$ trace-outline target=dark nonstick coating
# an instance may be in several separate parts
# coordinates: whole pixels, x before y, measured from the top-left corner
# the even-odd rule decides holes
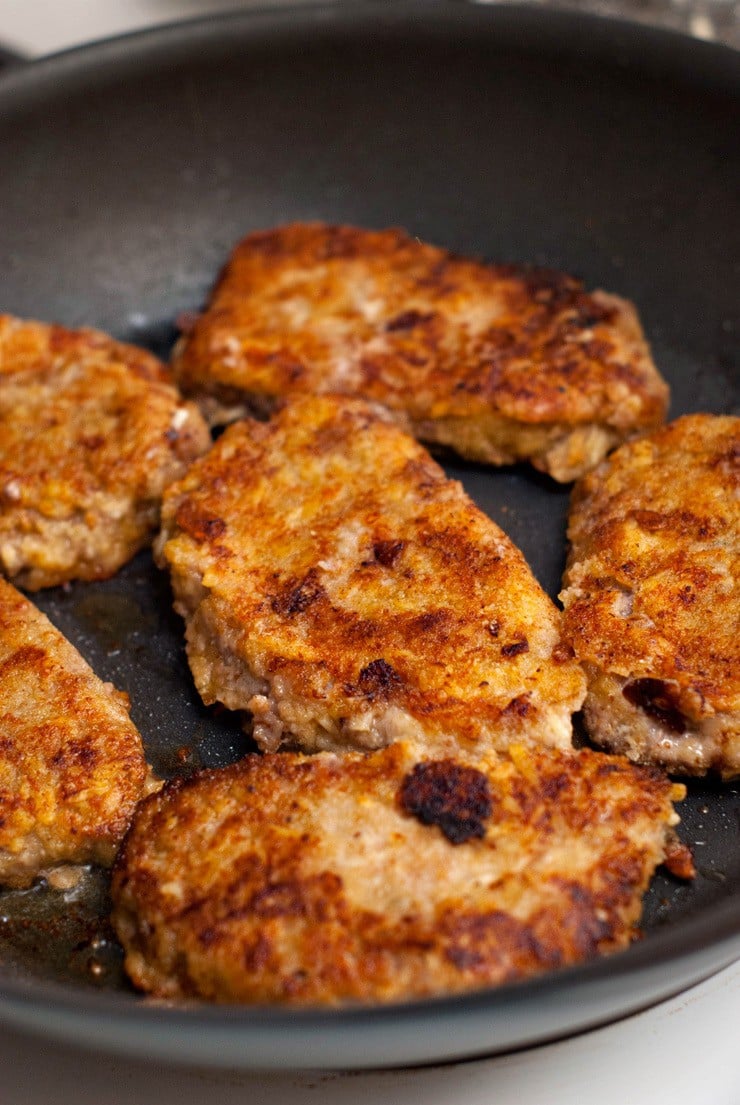
[[[29,317],[98,327],[167,355],[179,313],[198,307],[232,244],[249,230],[295,219],[322,219],[378,227],[399,224],[425,240],[494,260],[534,262],[566,270],[637,302],[658,364],[673,388],[672,413],[738,410],[738,186],[740,175],[738,54],[664,33],[601,20],[508,6],[492,9],[451,2],[347,5],[227,17],[115,41],[15,70],[0,80],[0,309]],[[586,1024],[612,1017],[687,984],[730,960],[740,947],[740,799],[737,786],[692,782],[680,833],[694,849],[699,877],[689,886],[660,873],[647,897],[644,943],[611,961],[470,999],[470,1009],[488,1001],[493,1025],[488,1043],[464,1035],[445,1054],[459,1055],[535,1041],[584,1024],[573,1019],[496,1035],[496,1016],[527,1016],[527,1004],[600,986],[606,997]],[[104,677],[128,692],[154,768],[165,775],[231,762],[252,748],[231,717],[203,707],[192,687],[167,582],[144,552],[113,580],[41,592],[35,599]],[[93,871],[78,894],[66,897],[43,888],[0,895],[0,987],[30,1010],[74,991],[93,1017],[96,988],[113,991],[124,1018],[132,1015],[117,948],[106,926],[106,881]],[[545,588],[555,597],[565,556],[564,525],[569,491],[524,469],[492,470],[451,461],[446,467],[521,546]],[[648,961],[664,962],[674,982],[639,990]],[[287,1036],[266,1065],[290,1062],[290,1017],[273,1026]],[[637,993],[632,1001],[608,994],[611,977],[627,978]],[[465,1016],[467,999],[429,1004],[442,1016]],[[401,1060],[419,1061],[435,1054],[408,1044]],[[364,1051],[368,1063],[385,1062],[382,1041]]]

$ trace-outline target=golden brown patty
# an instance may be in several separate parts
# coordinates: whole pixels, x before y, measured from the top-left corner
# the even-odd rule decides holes
[[[626,945],[633,937],[648,879],[671,847],[669,827],[678,820],[670,803],[684,795],[659,772],[589,751],[567,754],[514,746],[506,759],[473,767],[451,760],[417,762],[410,748],[401,742],[377,753],[249,756],[237,765],[170,785],[141,805],[116,865],[113,880],[113,922],[126,951],[126,968],[136,985],[159,996],[228,1001],[308,1003],[393,1000],[496,984],[591,958]]]
[[[182,402],[164,366],[150,354],[90,330],[72,330],[0,315],[0,571],[23,587],[34,590],[74,579],[97,579],[111,575],[150,539],[158,524],[160,499],[164,487],[211,444],[208,431],[196,408]]]
[[[39,872],[63,863],[111,863],[137,803],[148,787],[148,774],[139,732],[129,718],[127,696],[100,681],[75,649],[35,606],[12,586],[0,578],[0,885],[27,886]]]
[[[211,296],[209,305],[177,348],[172,367],[186,392],[197,397],[212,421],[226,420],[247,409],[270,410],[277,398],[300,392],[358,395],[386,404],[402,424],[423,440],[449,446],[468,458],[501,465],[525,458],[560,481],[573,479],[597,463],[610,448],[635,432],[663,422],[669,391],[653,364],[635,310],[627,301],[600,291],[587,294],[579,280],[552,271],[476,263],[423,243],[398,230],[372,231],[318,224],[296,224],[250,235],[236,246]]]
[[[569,530],[571,549],[563,596],[567,634],[590,679],[585,709],[589,731],[595,740],[636,760],[661,764],[674,771],[700,774],[712,769],[729,778],[740,771],[740,419],[700,414],[683,417],[652,436],[623,447],[574,489]]]
[[[582,673],[560,641],[560,614],[538,585],[518,549],[415,442],[390,421],[382,410],[361,401],[325,396],[296,398],[267,424],[250,420],[233,425],[164,497],[163,532],[154,549],[160,562],[170,568],[177,609],[186,619],[189,663],[202,698],[254,714],[256,739],[265,751],[290,743],[305,750],[378,747],[403,737],[437,751],[472,755],[522,739],[569,747],[572,713],[579,708],[586,688]]]

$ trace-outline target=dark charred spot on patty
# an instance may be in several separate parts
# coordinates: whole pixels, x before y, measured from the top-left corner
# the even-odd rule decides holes
[[[414,634],[423,634],[442,633],[449,628],[452,619],[448,610],[444,609],[427,610],[419,615],[411,615],[408,619],[407,624],[410,631]]]
[[[561,640],[554,648],[552,652],[552,659],[554,663],[560,664],[570,662],[575,656],[574,650],[571,645]]]
[[[688,510],[656,511],[645,509],[637,509],[632,512],[632,517],[643,530],[649,533],[657,533],[666,532],[688,537],[691,536],[703,539],[717,535],[718,529],[717,523],[708,518],[700,517]]]
[[[689,847],[674,834],[670,833],[666,841],[663,864],[674,877],[684,880],[692,880],[696,875],[696,870],[692,853]]]
[[[585,293],[577,297],[574,307],[572,322],[579,327],[585,329],[590,329],[596,325],[613,322],[616,314],[615,309],[599,303]]]
[[[670,688],[664,681],[653,678],[640,678],[626,684],[622,692],[626,700],[671,731],[680,735],[686,731],[686,720],[674,700]]]
[[[397,671],[382,657],[373,661],[361,669],[358,679],[358,687],[361,693],[372,701],[379,698],[388,698],[396,688],[402,686],[403,680]]]
[[[697,594],[690,584],[687,584],[680,588],[676,595],[677,599],[683,606],[688,607],[694,604],[697,598]]]
[[[529,646],[527,638],[523,636],[511,642],[501,646],[501,653],[502,657],[511,658],[529,651]]]
[[[256,891],[249,902],[249,910],[259,916],[267,918],[274,917],[305,915],[306,907],[300,884],[296,882],[284,881],[268,884]]]
[[[434,312],[423,312],[412,309],[401,313],[388,321],[385,326],[386,332],[392,332],[412,329],[418,325],[423,324],[434,318]]]
[[[303,613],[324,594],[324,590],[310,571],[307,576],[299,583],[294,579],[287,581],[280,591],[271,599],[271,605],[274,612],[285,617],[291,617],[299,613]]]
[[[509,298],[523,300],[525,305],[533,300],[554,310],[572,306],[579,295],[583,295],[583,286],[580,281],[562,272],[534,266],[502,265],[496,267],[501,276],[511,278],[514,283]]]
[[[88,769],[93,768],[100,758],[98,750],[92,745],[84,741],[76,741],[64,745],[52,756],[51,761],[54,767],[61,768],[75,766]]]
[[[522,694],[512,699],[502,712],[504,716],[510,715],[521,717],[526,717],[529,713],[531,709],[531,702],[528,694]]]
[[[373,554],[376,561],[384,567],[391,568],[395,565],[404,548],[406,543],[402,540],[379,540],[374,543],[373,548]]]
[[[418,763],[404,778],[399,791],[399,801],[402,809],[425,825],[437,825],[451,843],[459,844],[485,835],[484,823],[492,813],[492,799],[488,780],[484,774],[474,768],[462,765],[451,759]]]
[[[220,517],[210,517],[202,512],[192,500],[185,498],[176,509],[176,523],[182,530],[195,540],[199,542],[211,542],[223,535],[226,529],[226,522]]]

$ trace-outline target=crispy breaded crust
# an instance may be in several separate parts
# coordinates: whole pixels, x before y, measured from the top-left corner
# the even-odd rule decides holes
[[[138,800],[145,794],[150,783],[140,735],[129,717],[127,696],[99,680],[76,650],[30,601],[0,578],[0,885],[27,887],[38,873],[61,863],[111,863]]]
[[[526,460],[561,481],[573,479],[597,463],[611,447],[633,434],[663,422],[669,391],[653,364],[634,306],[602,291],[587,293],[580,282],[559,272],[479,263],[422,243],[399,230],[372,231],[316,223],[291,225],[251,234],[235,247],[206,307],[175,351],[172,368],[186,392],[196,397],[212,421],[226,420],[248,409],[265,411],[279,398],[299,392],[356,394],[385,404],[403,425],[425,441],[447,445],[467,458],[497,464]]]
[[[314,1004],[350,1001],[394,1001],[497,984],[585,960],[627,945],[635,934],[643,894],[656,865],[662,861],[675,817],[671,803],[685,793],[659,772],[589,751],[567,754],[514,746],[509,757],[473,768],[448,760],[418,764],[410,747],[401,743],[372,754],[249,756],[234,766],[173,783],[141,805],[113,872],[113,923],[126,951],[126,967],[136,986],[165,998],[202,998],[214,1001]],[[478,830],[453,843],[450,828],[473,820]]]
[[[584,710],[591,736],[601,744],[639,760],[661,764],[674,771],[701,774],[711,769],[729,778],[740,771],[740,418],[696,414],[683,417],[646,439],[624,446],[574,488],[569,529],[571,548],[563,595],[567,635],[588,674],[590,687]]]
[[[537,584],[520,552],[415,441],[392,423],[383,410],[361,401],[326,396],[295,398],[269,424],[247,421],[233,425],[164,497],[162,533],[154,552],[171,573],[177,609],[186,618],[189,663],[202,698],[254,714],[256,740],[267,751],[288,743],[306,750],[378,747],[402,736],[441,753],[478,756],[486,747],[505,747],[515,738],[569,747],[572,714],[583,702],[584,678],[569,649],[561,645],[559,612]]]
[[[24,588],[34,590],[74,579],[100,579],[112,574],[150,540],[158,524],[160,498],[165,485],[183,473],[188,463],[210,446],[210,435],[196,407],[181,400],[164,366],[149,353],[91,330],[74,330],[0,315],[0,571]]]

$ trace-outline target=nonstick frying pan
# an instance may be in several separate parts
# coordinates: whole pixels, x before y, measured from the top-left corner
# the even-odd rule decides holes
[[[657,362],[673,387],[672,415],[691,410],[728,411],[738,402],[738,219],[740,74],[737,53],[673,34],[589,17],[511,6],[482,8],[464,2],[360,3],[224,16],[106,42],[14,69],[0,81],[0,309],[29,317],[93,325],[167,355],[179,313],[198,307],[232,244],[249,230],[295,219],[322,219],[378,227],[400,224],[423,239],[494,260],[532,262],[561,268],[637,301]],[[0,895],[0,1019],[93,1046],[186,1061],[248,1067],[355,1067],[423,1063],[527,1046],[612,1020],[677,992],[725,965],[740,953],[740,796],[736,785],[691,783],[680,832],[694,850],[699,875],[691,886],[659,873],[647,898],[643,941],[609,959],[473,995],[381,1008],[294,1011],[170,1006],[141,999],[124,983],[118,950],[106,926],[106,877],[92,871],[73,894],[44,888]],[[231,762],[252,747],[231,719],[203,708],[192,687],[166,580],[144,552],[111,581],[40,592],[35,599],[104,677],[128,691],[154,767],[165,775]],[[555,596],[563,565],[567,490],[522,468],[496,471],[450,461],[446,467],[521,546],[544,586]]]

